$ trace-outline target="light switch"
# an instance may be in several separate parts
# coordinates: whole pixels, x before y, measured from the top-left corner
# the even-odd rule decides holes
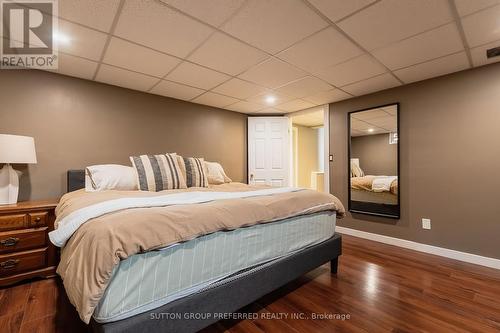
[[[333,162],[333,155],[329,155],[329,161],[332,162]]]

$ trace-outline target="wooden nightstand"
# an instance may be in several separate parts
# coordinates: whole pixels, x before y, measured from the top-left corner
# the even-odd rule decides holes
[[[50,242],[48,236],[48,232],[54,229],[55,214],[54,210],[57,205],[57,201],[39,201],[23,202],[12,205],[0,205],[0,286],[4,286],[15,283],[22,280],[34,277],[51,277],[56,275],[55,271],[58,259],[58,255],[56,249]]]

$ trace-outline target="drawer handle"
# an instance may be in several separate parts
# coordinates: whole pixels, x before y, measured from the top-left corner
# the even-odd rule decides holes
[[[5,247],[9,247],[14,246],[18,243],[19,239],[20,238],[10,237],[6,239],[0,241],[0,244]]]
[[[19,261],[18,259],[10,259],[6,261],[0,263],[0,268],[5,269],[10,269],[14,268],[18,265]]]
[[[36,217],[34,221],[36,223],[40,222],[41,220],[41,218],[40,217]]]

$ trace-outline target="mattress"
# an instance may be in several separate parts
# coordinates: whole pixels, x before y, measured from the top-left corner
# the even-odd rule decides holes
[[[294,253],[306,247],[320,243],[332,237],[335,232],[335,212],[328,211],[314,214],[295,217],[271,223],[256,225],[231,231],[221,231],[186,242],[173,245],[161,250],[138,254],[120,262],[113,272],[113,276],[101,300],[95,310],[93,316],[96,321],[102,323],[117,321],[139,314],[200,291],[234,274],[253,267],[258,266]]]

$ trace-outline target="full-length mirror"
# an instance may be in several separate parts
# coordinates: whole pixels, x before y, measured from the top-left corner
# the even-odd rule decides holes
[[[396,218],[400,218],[399,175],[399,103],[348,113],[349,157],[348,163],[349,181],[349,210],[352,212]]]

